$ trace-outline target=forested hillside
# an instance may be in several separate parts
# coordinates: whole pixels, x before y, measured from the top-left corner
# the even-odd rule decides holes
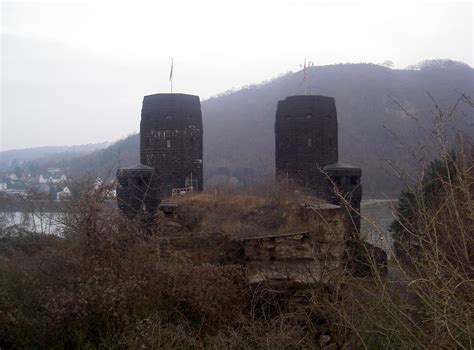
[[[372,64],[342,64],[307,68],[307,94],[319,94],[335,97],[339,124],[339,160],[343,162],[362,166],[364,194],[371,197],[395,196],[400,188],[400,182],[393,176],[387,162],[394,162],[408,172],[413,162],[409,150],[417,150],[424,136],[423,126],[432,125],[435,119],[433,113],[434,108],[433,98],[442,109],[453,106],[462,93],[474,97],[474,70],[466,65],[450,61],[428,61],[406,70],[395,70]],[[202,102],[202,111],[204,123],[204,167],[207,184],[214,181],[219,168],[227,167],[231,174],[238,174],[242,168],[253,168],[258,178],[274,178],[274,119],[278,101],[290,95],[304,94],[303,70],[295,73],[289,73],[263,83],[227,92]],[[117,166],[139,163],[139,143],[137,135],[132,135],[111,146],[75,160],[70,169],[72,173],[87,172],[96,173],[102,176],[113,175]],[[463,103],[459,103],[457,112],[467,114],[455,127],[474,137],[473,110]],[[137,113],[140,113],[141,101],[137,101]],[[413,115],[409,117],[400,106]]]
[[[107,147],[107,142],[102,143],[67,146],[49,146],[9,150],[0,152],[0,171],[3,171],[14,168],[16,164],[34,162],[37,167],[43,165],[46,167],[50,165],[53,166],[61,166],[64,162],[68,163],[71,159],[79,157],[103,148]]]

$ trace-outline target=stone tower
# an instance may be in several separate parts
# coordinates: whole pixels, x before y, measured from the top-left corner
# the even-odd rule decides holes
[[[327,166],[322,170],[327,174],[328,192],[326,198],[329,202],[338,205],[345,206],[346,202],[350,204],[346,208],[352,224],[350,228],[351,233],[356,234],[360,231],[360,226],[361,222],[360,217],[360,205],[362,198],[362,192],[361,177],[362,173],[361,168],[354,166],[336,163]]]
[[[326,200],[330,203],[346,207],[346,213],[351,222],[351,234],[356,235],[360,230],[360,204],[362,197],[362,188],[360,182],[362,173],[359,167],[338,163],[338,130],[337,115],[334,98],[323,96],[292,96],[278,102],[275,126],[276,154],[276,174],[279,179],[298,186],[305,189],[307,193]]]
[[[173,189],[193,186],[195,190],[201,191],[203,187],[203,127],[200,100],[198,96],[183,94],[165,94],[148,95],[144,97],[141,115],[140,134],[140,162],[153,168],[161,198],[170,196]]]
[[[338,162],[338,128],[336,107],[334,98],[325,96],[306,95],[302,96],[291,96],[278,102],[275,125],[276,157],[276,174],[279,179],[284,180],[307,189],[314,195],[323,196],[327,193],[327,179],[321,171],[323,167]]]
[[[118,207],[123,214],[132,219],[138,215],[154,215],[156,212],[160,203],[159,193],[157,191],[157,185],[155,181],[153,168],[142,164],[133,166],[120,168],[117,171],[117,197]]]

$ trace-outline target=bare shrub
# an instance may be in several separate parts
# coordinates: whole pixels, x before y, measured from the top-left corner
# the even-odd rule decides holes
[[[223,324],[231,325],[239,316],[245,301],[240,267],[201,266],[165,264],[160,260],[158,244],[155,238],[142,235],[133,223],[121,218],[115,210],[104,204],[99,193],[87,190],[76,202],[68,203],[69,207],[65,237],[49,244],[50,249],[27,255],[17,251],[0,264],[0,346],[27,348],[37,347],[92,346],[119,346],[123,340],[121,335],[141,325],[148,319],[159,319],[176,325],[187,324],[192,333],[203,329],[212,330]]]
[[[472,157],[463,150],[470,148],[460,142],[455,152],[451,151],[453,144],[449,136],[456,133],[448,130],[449,121],[455,117],[455,107],[444,110],[435,104],[435,124],[432,130],[426,128],[427,136],[422,152],[411,152],[416,155],[438,154],[438,159],[430,162],[426,160],[419,162],[419,177],[407,182],[407,188],[401,195],[396,218],[392,227],[395,233],[395,251],[390,254],[394,257],[390,264],[388,278],[376,273],[369,278],[351,277],[346,282],[346,286],[328,300],[316,299],[312,305],[326,315],[332,330],[331,334],[340,347],[375,348],[413,348],[472,349],[474,342],[474,299],[472,291],[474,287],[474,219]],[[378,271],[373,264],[372,271]]]

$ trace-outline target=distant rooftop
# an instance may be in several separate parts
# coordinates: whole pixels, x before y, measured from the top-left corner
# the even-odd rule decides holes
[[[300,103],[304,101],[304,102],[309,103],[334,103],[335,100],[334,97],[327,96],[321,95],[296,95],[292,96],[288,96],[283,100],[279,102],[290,103]]]
[[[153,94],[144,96],[144,100],[149,101],[165,102],[172,101],[186,102],[187,101],[192,102],[199,101],[199,96],[195,95],[186,94],[178,93],[156,93],[158,94]]]

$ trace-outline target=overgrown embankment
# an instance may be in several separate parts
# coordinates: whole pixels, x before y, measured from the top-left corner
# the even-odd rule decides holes
[[[165,262],[160,255],[159,236],[170,234],[189,236],[207,234],[225,237],[253,235],[257,233],[299,231],[309,224],[299,216],[298,198],[271,187],[254,193],[204,193],[182,199],[181,213],[175,219],[161,218],[156,222],[154,234],[144,236],[136,222],[121,219],[115,209],[103,204],[100,193],[86,192],[79,200],[70,202],[65,219],[64,238],[23,234],[1,238],[0,246],[0,348],[213,348],[254,349],[323,348],[327,349],[350,348],[471,348],[473,343],[474,303],[472,296],[472,263],[460,249],[453,256],[451,248],[466,248],[472,253],[472,221],[460,216],[456,223],[466,234],[446,251],[435,245],[434,236],[426,235],[430,227],[441,228],[435,219],[445,217],[437,206],[415,208],[417,216],[425,213],[424,220],[415,221],[417,230],[411,230],[411,238],[427,244],[423,255],[417,255],[410,267],[405,263],[393,261],[403,279],[395,281],[385,279],[376,273],[370,278],[344,278],[345,284],[336,289],[316,283],[304,289],[283,288],[276,290],[263,285],[250,288],[244,283],[242,264],[197,263],[194,259],[172,259]],[[444,181],[445,190],[466,188],[468,192],[443,191],[441,207],[450,201],[463,206],[462,215],[472,214],[470,186],[459,186],[459,182]],[[461,180],[473,184],[472,176],[464,172]]]

